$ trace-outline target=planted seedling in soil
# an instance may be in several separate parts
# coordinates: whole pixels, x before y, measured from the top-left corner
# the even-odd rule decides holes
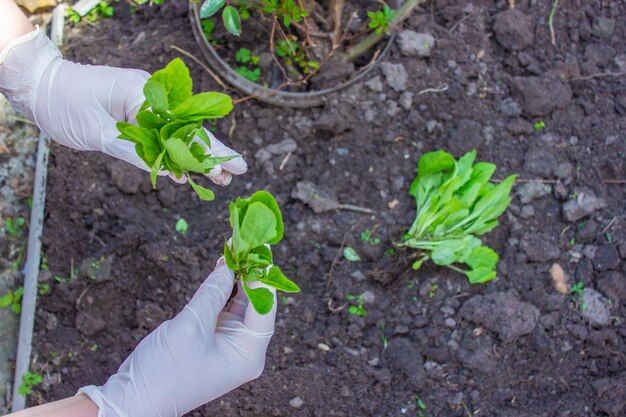
[[[33,388],[43,382],[43,377],[39,374],[28,371],[22,376],[22,380],[20,385],[18,389],[18,393],[23,396],[25,396],[31,393]]]
[[[119,121],[116,126],[120,132],[120,138],[134,143],[137,154],[149,167],[152,184],[154,188],[158,174],[162,169],[172,173],[180,180],[184,175],[201,200],[210,201],[214,199],[214,193],[193,181],[191,173],[206,174],[218,165],[237,156],[215,157],[206,153],[206,148],[211,149],[210,139],[202,124],[204,120],[221,118],[227,115],[233,107],[231,98],[225,94],[214,92],[206,92],[195,95],[192,92],[192,81],[188,69],[181,59],[176,58],[163,69],[156,72],[149,78],[144,87],[145,101],[136,116],[137,125]]]
[[[230,222],[232,229],[232,238],[230,244],[226,242],[224,246],[224,255],[227,265],[235,274],[235,280],[241,280],[242,287],[256,311],[261,314],[266,314],[272,309],[274,302],[273,294],[266,288],[250,288],[249,283],[258,282],[281,291],[292,293],[299,292],[300,288],[283,274],[279,267],[273,265],[273,256],[269,245],[275,245],[283,239],[284,227],[280,210],[273,196],[265,191],[257,191],[250,197],[246,199],[239,198],[234,202],[230,202]]]
[[[418,270],[425,261],[432,260],[436,265],[446,266],[467,276],[470,283],[484,283],[496,277],[496,268],[499,257],[497,253],[483,244],[479,237],[494,229],[499,224],[497,219],[506,209],[511,201],[510,192],[517,175],[511,175],[498,184],[488,182],[496,169],[496,164],[481,162],[474,163],[477,151],[472,151],[457,160],[447,152],[439,150],[422,155],[418,162],[417,175],[410,187],[409,194],[414,197],[417,205],[417,217],[399,245],[417,249],[417,259],[413,264],[413,269]],[[464,264],[470,269],[463,269],[457,264]]]
[[[356,296],[352,294],[347,294],[345,299],[351,302],[351,304],[348,308],[349,314],[361,317],[366,317],[367,313],[364,307],[364,299],[363,295]]]

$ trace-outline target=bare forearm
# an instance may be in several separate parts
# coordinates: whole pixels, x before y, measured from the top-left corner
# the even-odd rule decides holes
[[[13,0],[0,0],[0,51],[5,48],[10,41],[16,38],[34,30],[35,29]]]
[[[84,393],[79,395],[43,405],[30,408],[11,414],[5,417],[96,417],[98,414],[98,408]]]

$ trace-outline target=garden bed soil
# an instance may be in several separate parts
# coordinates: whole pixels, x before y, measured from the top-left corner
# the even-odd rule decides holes
[[[279,298],[280,309],[262,377],[195,411],[193,415],[249,416],[419,416],[418,398],[426,405],[425,416],[623,416],[625,411],[626,226],[625,215],[626,85],[623,74],[626,64],[625,5],[621,2],[560,2],[554,21],[556,44],[552,45],[547,20],[551,9],[547,2],[517,1],[517,11],[507,12],[507,1],[433,1],[407,19],[405,29],[431,33],[437,42],[427,59],[404,55],[400,36],[385,64],[369,79],[331,97],[324,107],[305,110],[281,109],[250,100],[237,105],[232,115],[218,123],[218,136],[245,155],[250,170],[227,187],[217,189],[214,203],[200,202],[190,189],[161,178],[152,191],[148,174],[98,153],[80,153],[56,145],[52,147],[43,248],[49,267],[40,278],[51,283],[51,292],[38,300],[33,368],[47,377],[30,398],[31,405],[73,395],[80,386],[104,383],[144,335],[179,311],[211,270],[228,236],[228,201],[262,188],[274,192],[285,215],[285,239],[275,250],[276,262],[302,286],[302,293]],[[417,272],[410,270],[409,253],[387,251],[413,221],[415,207],[407,192],[420,154],[440,147],[457,154],[476,148],[480,159],[497,163],[497,179],[518,172],[522,181],[514,189],[515,197],[499,228],[488,234],[485,241],[502,256],[496,281],[471,287],[461,274],[427,265]],[[92,26],[80,25],[68,32],[65,57],[84,63],[157,70],[179,54],[170,45],[197,52],[184,3],[168,0],[164,6],[130,14],[125,3],[116,4],[117,17]],[[305,180],[342,202],[376,210],[375,216],[344,210],[316,213],[293,192]],[[567,286],[582,281],[582,294],[564,295],[555,290],[549,271],[555,262],[564,268]],[[214,80],[198,65],[186,57],[198,90],[218,90]],[[348,314],[345,295],[365,293],[366,318]],[[339,254],[345,244],[354,247],[363,260],[350,263]],[[359,234],[369,228],[381,241],[376,246],[362,241]],[[186,236],[176,233],[173,226],[181,216],[190,224]],[[543,120],[545,128],[532,127]]]

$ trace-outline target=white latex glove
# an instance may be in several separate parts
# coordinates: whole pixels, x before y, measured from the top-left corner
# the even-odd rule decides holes
[[[116,138],[119,134],[115,123],[119,121],[135,122],[135,116],[144,100],[143,87],[149,75],[146,71],[101,66],[81,65],[62,59],[61,54],[44,32],[38,28],[32,32],[14,40],[0,53],[0,93],[4,94],[15,109],[23,113],[32,120],[52,139],[64,145],[75,149],[100,151],[148,171],[150,170],[136,154],[134,143]],[[243,174],[248,168],[243,158],[238,157],[215,167],[208,175],[215,183],[223,185],[230,183],[233,174]],[[207,132],[211,140],[211,149],[206,151],[215,156],[239,155],[215,138],[211,133]],[[186,178],[179,180],[170,175],[176,182],[186,182]]]
[[[203,283],[186,307],[173,319],[165,322],[143,339],[114,375],[102,387],[86,386],[79,391],[89,396],[99,409],[98,417],[177,417],[221,396],[239,386],[260,376],[264,367],[266,350],[273,332],[277,304],[274,289],[274,309],[266,315],[258,315],[240,288],[232,303],[225,307],[233,287],[233,273],[219,260],[216,268]]]

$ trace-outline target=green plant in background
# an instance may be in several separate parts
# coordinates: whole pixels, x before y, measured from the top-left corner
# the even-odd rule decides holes
[[[390,29],[395,13],[388,5],[384,5],[382,10],[366,12],[369,18],[368,25],[369,28],[374,29],[377,34],[383,33],[388,34],[390,33]]]
[[[384,321],[381,320],[378,325],[378,330],[379,328],[381,342],[383,343],[383,349],[386,349],[388,346],[389,340],[385,333],[385,325]]]
[[[150,167],[150,174],[153,187],[155,187],[158,174],[163,168],[172,173],[178,178],[185,176],[193,189],[202,200],[209,201],[214,200],[214,192],[195,183],[189,173],[207,173],[219,164],[235,157],[216,157],[206,154],[202,141],[210,150],[211,144],[210,139],[203,126],[203,120],[221,118],[233,110],[232,99],[225,94],[214,92],[206,92],[195,95],[192,92],[192,81],[188,69],[181,59],[175,58],[163,69],[156,72],[149,78],[144,87],[145,101],[136,116],[138,126],[125,122],[118,122],[117,127],[120,132],[119,138],[135,143],[136,154]]]
[[[23,217],[19,217],[15,219],[9,218],[5,219],[5,230],[8,235],[12,237],[16,237],[22,233],[24,229],[25,224],[25,220]]]
[[[425,413],[427,409],[427,407],[423,400],[420,397],[416,395],[415,397],[415,401],[417,410],[416,415],[417,413],[417,417],[425,417]]]
[[[273,308],[274,298],[271,292],[266,288],[250,288],[249,283],[259,282],[278,290],[291,293],[300,291],[300,288],[283,274],[279,267],[273,265],[273,256],[269,245],[275,245],[282,240],[284,232],[284,226],[281,213],[277,203],[272,195],[265,191],[257,191],[250,197],[246,199],[239,198],[234,202],[230,202],[230,222],[232,229],[232,238],[230,244],[226,242],[224,246],[224,256],[228,267],[235,272],[235,280],[241,280],[243,289],[257,312],[261,314],[266,314]]]
[[[276,54],[283,59],[288,68],[295,65],[299,66],[304,73],[308,74],[313,70],[319,69],[320,65],[318,62],[312,60],[308,60],[306,55],[303,50],[299,47],[296,36],[289,36],[286,40],[282,39],[276,43],[275,50]],[[295,75],[298,74],[296,70]],[[293,72],[293,70],[289,72]]]
[[[43,378],[41,374],[30,372],[30,371],[25,374],[22,377],[21,383],[18,389],[18,393],[23,396],[25,396],[31,393],[33,388],[43,382]]]
[[[205,37],[208,41],[211,41],[211,36],[213,31],[215,27],[215,22],[211,19],[202,19],[201,22],[203,33]]]
[[[425,261],[432,260],[435,264],[448,267],[466,275],[470,283],[482,283],[492,280],[496,275],[496,268],[499,257],[497,253],[488,247],[478,238],[498,226],[498,218],[506,209],[511,201],[510,192],[517,176],[511,175],[497,185],[489,182],[496,168],[495,164],[482,162],[474,163],[477,151],[472,151],[466,154],[457,161],[449,153],[439,150],[422,155],[418,162],[417,175],[410,187],[409,194],[415,198],[417,209],[416,219],[398,245],[418,249],[417,259],[413,264],[413,269],[418,270]],[[466,264],[470,269],[462,269],[454,264]]]
[[[109,18],[113,17],[115,13],[114,8],[110,4],[105,1],[100,1],[86,16],[82,16],[70,7],[67,8],[66,15],[72,23],[79,23],[83,18],[90,22],[94,23],[100,18]]]
[[[260,59],[258,56],[252,54],[248,48],[241,48],[237,50],[235,57],[236,62],[243,64],[234,69],[236,72],[245,78],[253,82],[255,82],[259,80],[261,76],[261,70],[258,66]]]
[[[346,294],[346,300],[350,301],[350,305],[348,309],[349,314],[361,317],[366,317],[367,313],[364,307],[364,299],[363,295],[356,296],[352,294]]]
[[[304,17],[308,16],[308,12],[294,3],[294,0],[264,0],[265,6],[261,9],[266,13],[271,14],[275,14],[277,18],[282,20],[283,24],[288,28],[292,22],[299,23]]]

